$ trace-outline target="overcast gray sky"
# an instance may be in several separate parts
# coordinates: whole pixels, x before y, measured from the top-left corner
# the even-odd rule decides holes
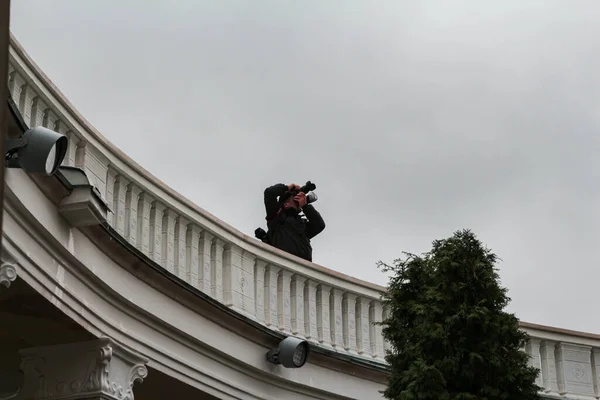
[[[391,261],[405,251],[420,252],[429,249],[432,240],[449,236],[457,229],[470,228],[503,259],[499,273],[513,300],[509,308],[523,320],[600,333],[595,313],[600,299],[600,159],[600,2],[595,0],[411,1],[281,1],[13,0],[11,30],[49,77],[104,135],[159,178],[212,213],[250,235],[264,220],[262,190],[271,183],[315,181],[320,198],[316,206],[329,225],[313,242],[316,263],[383,285],[387,278],[375,267],[378,260]]]

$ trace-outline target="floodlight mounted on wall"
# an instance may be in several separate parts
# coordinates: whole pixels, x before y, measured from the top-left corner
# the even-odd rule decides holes
[[[6,168],[20,168],[29,173],[38,173],[48,175],[53,175],[61,164],[67,152],[68,140],[66,136],[41,126],[37,126],[24,132],[21,137],[8,139],[6,143],[5,164]]]
[[[279,364],[287,368],[299,368],[303,366],[307,360],[310,350],[310,346],[307,341],[295,337],[289,336],[282,340],[277,347],[270,350],[267,354],[267,361],[274,364]]]

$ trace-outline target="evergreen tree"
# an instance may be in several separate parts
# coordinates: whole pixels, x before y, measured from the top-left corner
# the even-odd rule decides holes
[[[383,270],[393,272],[384,301],[389,310],[388,318],[382,323],[384,336],[392,346],[386,357],[391,369],[391,376],[384,396],[391,400],[522,400],[539,399],[535,380],[539,370],[528,365],[528,355],[522,350],[529,336],[518,328],[518,318],[503,310],[510,300],[505,288],[500,287],[495,266],[498,257],[485,247],[471,231],[463,230],[446,239],[434,241],[431,251],[420,256],[404,252],[406,258],[395,260],[392,266],[379,262]]]

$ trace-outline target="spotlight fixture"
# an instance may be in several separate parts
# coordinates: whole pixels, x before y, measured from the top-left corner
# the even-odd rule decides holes
[[[267,354],[267,361],[274,364],[279,364],[287,368],[299,368],[303,366],[307,360],[310,350],[310,344],[305,340],[290,336],[282,340],[277,347],[270,350]]]
[[[8,168],[20,168],[29,173],[39,173],[47,175],[53,175],[61,164],[67,152],[68,140],[66,136],[41,126],[37,126],[24,132],[22,136],[18,138],[8,139],[6,146],[5,165]]]

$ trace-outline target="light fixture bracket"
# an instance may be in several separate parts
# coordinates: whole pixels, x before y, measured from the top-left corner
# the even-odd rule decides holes
[[[273,364],[278,365],[280,364],[279,355],[280,351],[279,347],[276,347],[269,350],[266,357],[267,357],[267,361]]]
[[[5,144],[5,167],[10,168],[21,168],[18,162],[18,158],[13,157],[18,150],[27,146],[28,142],[25,138],[21,136],[22,137],[6,139]]]

